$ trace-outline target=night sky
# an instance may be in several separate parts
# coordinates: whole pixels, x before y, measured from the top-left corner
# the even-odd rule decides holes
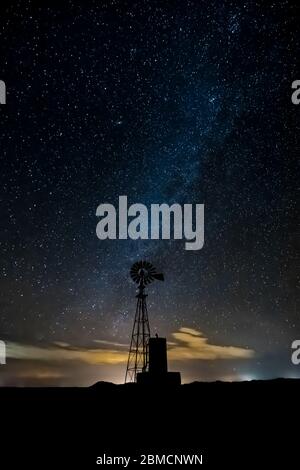
[[[0,385],[88,385],[98,380],[123,381],[135,307],[135,287],[128,274],[133,261],[148,259],[165,275],[165,283],[155,282],[147,289],[151,332],[168,337],[170,370],[181,370],[183,380],[241,380],[251,378],[300,377],[300,366],[291,365],[291,342],[300,335],[300,318],[296,306],[296,204],[299,110],[291,101],[291,83],[299,78],[299,36],[295,9],[290,2],[248,2],[146,1],[130,2],[114,0],[104,2],[53,2],[50,8],[22,0],[0,8],[0,79],[7,83],[7,104],[0,106],[1,145],[0,236],[1,257],[0,276],[0,339],[7,342],[7,364],[0,367]],[[119,195],[127,195],[129,203],[205,204],[205,244],[201,251],[185,251],[184,240],[99,240],[96,235],[98,205],[105,202],[117,205]]]

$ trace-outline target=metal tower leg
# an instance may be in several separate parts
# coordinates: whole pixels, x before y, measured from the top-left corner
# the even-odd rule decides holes
[[[125,382],[136,382],[137,378],[137,373],[140,372],[146,371],[148,367],[148,343],[150,336],[150,328],[149,324],[146,300],[147,295],[144,292],[144,284],[139,284],[139,292],[137,296],[137,302],[134,323],[132,333],[129,353],[125,378]]]

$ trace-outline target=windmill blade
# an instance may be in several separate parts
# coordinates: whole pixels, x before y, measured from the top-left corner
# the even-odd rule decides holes
[[[157,273],[155,268],[150,262],[142,260],[142,261],[135,262],[132,266],[130,270],[130,275],[133,281],[138,284],[142,281],[144,285],[147,285],[154,281],[154,280],[158,280],[163,281],[164,277],[162,273]]]

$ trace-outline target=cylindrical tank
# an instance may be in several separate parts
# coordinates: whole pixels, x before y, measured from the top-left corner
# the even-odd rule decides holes
[[[167,366],[167,349],[166,338],[155,337],[149,339],[149,373],[154,374],[166,374],[168,369]]]

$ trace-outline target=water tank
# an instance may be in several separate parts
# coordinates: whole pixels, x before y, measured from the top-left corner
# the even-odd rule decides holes
[[[149,339],[149,373],[153,374],[158,375],[166,374],[168,370],[167,361],[167,347],[166,338],[155,337]]]

